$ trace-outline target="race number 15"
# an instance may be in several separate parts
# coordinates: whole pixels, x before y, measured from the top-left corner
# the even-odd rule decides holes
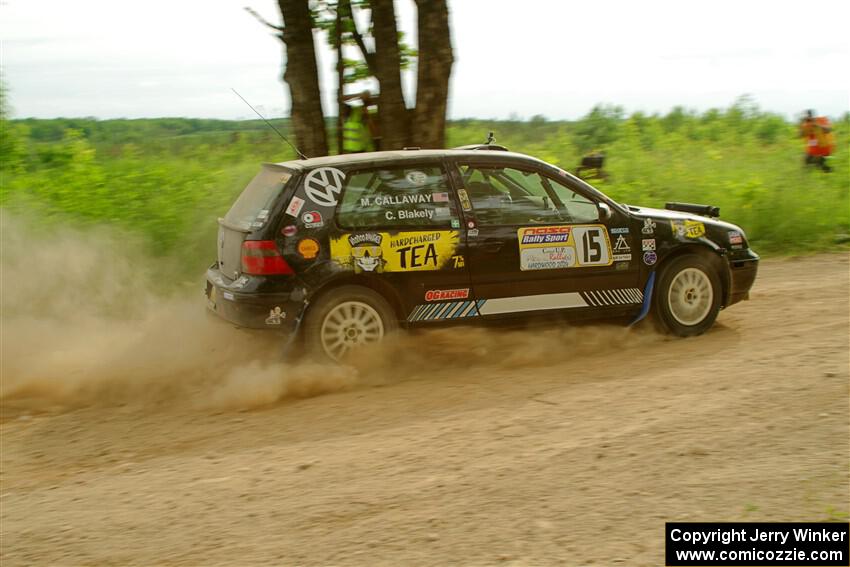
[[[577,227],[573,229],[578,255],[578,266],[610,265],[610,260],[609,247],[608,242],[602,228],[598,227]]]

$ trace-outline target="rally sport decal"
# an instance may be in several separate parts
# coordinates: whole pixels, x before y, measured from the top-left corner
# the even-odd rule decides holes
[[[545,226],[520,228],[517,232],[520,260],[520,269],[524,271],[603,266],[612,265],[611,245],[606,228],[602,225],[574,225],[572,226]]]

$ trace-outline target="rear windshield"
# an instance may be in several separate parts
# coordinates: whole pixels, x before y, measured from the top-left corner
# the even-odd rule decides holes
[[[259,172],[243,191],[224,218],[225,223],[234,227],[245,230],[253,230],[261,227],[267,222],[269,215],[269,209],[280,194],[283,187],[292,176],[290,172],[267,168]]]

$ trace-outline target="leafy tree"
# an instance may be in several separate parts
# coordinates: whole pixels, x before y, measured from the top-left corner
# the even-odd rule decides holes
[[[293,98],[291,118],[299,145],[305,146],[299,126],[305,119],[296,115],[302,107],[295,103],[296,92],[306,84],[313,99],[314,107],[308,109],[309,119],[316,137],[326,138],[324,127],[318,128],[315,105],[321,112],[315,54],[315,49],[308,50],[307,42],[312,46],[312,29],[326,31],[328,39],[337,54],[337,142],[341,150],[341,122],[344,86],[374,78],[379,83],[378,114],[383,149],[394,149],[412,145],[423,147],[444,147],[449,82],[453,59],[447,4],[446,0],[417,0],[419,51],[413,50],[405,43],[403,34],[398,30],[393,0],[321,0],[311,3],[307,0],[278,0],[285,25],[279,27],[266,22],[253,12],[266,25],[276,30],[287,45],[288,62],[284,80],[288,83]],[[400,73],[418,59],[415,105],[409,109],[405,101]],[[300,53],[313,65],[301,64],[296,72],[289,72],[289,65],[295,64],[286,31],[294,26],[302,27],[299,31],[291,30],[292,44],[300,46]],[[368,15],[369,24],[364,32],[357,25],[358,16]],[[353,58],[343,56],[344,48],[354,48],[358,56]],[[311,9],[309,19],[302,18],[305,7]]]
[[[8,102],[8,93],[4,82],[0,78],[0,172],[17,172],[24,168],[28,131],[25,125],[17,124],[10,121],[11,109]],[[5,191],[5,180],[0,176],[0,184]]]

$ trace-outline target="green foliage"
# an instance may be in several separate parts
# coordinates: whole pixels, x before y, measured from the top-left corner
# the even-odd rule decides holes
[[[362,55],[354,36],[359,31],[365,44],[373,43],[371,24],[368,30],[358,31],[355,19],[359,13],[371,12],[371,3],[367,0],[317,0],[311,4],[311,11],[314,27],[319,30],[325,32],[328,44],[331,49],[337,50],[337,17],[338,11],[340,16],[341,38],[342,46],[350,49],[349,53],[357,53],[357,59],[343,57],[343,83],[352,84],[371,79],[373,75]],[[418,51],[407,43],[403,32],[399,31],[398,36],[400,59],[400,69],[405,70],[410,69],[418,56]]]
[[[28,136],[28,130],[26,126],[12,123],[9,119],[11,112],[8,101],[7,89],[0,76],[0,187],[2,187],[2,174],[16,173],[21,170],[24,159],[26,140]]]
[[[796,136],[796,126],[740,100],[730,108],[698,114],[678,107],[665,116],[625,115],[618,107],[598,106],[576,123],[551,121],[539,116],[529,121],[458,120],[448,124],[448,147],[485,142],[488,131],[496,131],[497,142],[573,171],[587,150],[598,149],[605,153],[609,180],[594,184],[617,201],[659,208],[672,200],[720,205],[723,219],[742,225],[758,252],[785,253],[835,248],[835,238],[850,234],[850,189],[848,185],[850,116],[834,122],[839,143],[831,174],[802,167],[803,143]],[[0,206],[12,212],[28,213],[46,224],[107,225],[144,236],[154,254],[175,259],[186,277],[196,277],[215,256],[216,223],[264,161],[279,162],[294,158],[290,149],[260,121],[229,121],[189,119],[99,120],[90,119],[10,120],[1,117],[3,134],[0,157]],[[276,121],[276,127],[286,135],[288,122]]]

